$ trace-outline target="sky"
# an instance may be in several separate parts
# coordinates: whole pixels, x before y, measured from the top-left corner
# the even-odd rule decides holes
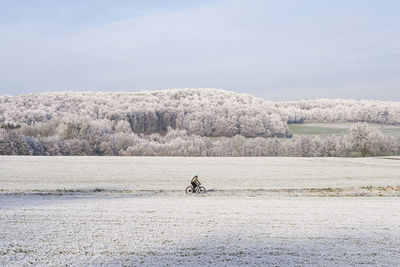
[[[215,1],[173,0],[121,1],[103,0],[0,0],[0,95],[57,91],[125,91],[158,90],[173,88],[219,88],[240,93],[248,93],[267,100],[293,100],[323,98],[344,98],[400,101],[400,0],[270,0],[225,0]]]

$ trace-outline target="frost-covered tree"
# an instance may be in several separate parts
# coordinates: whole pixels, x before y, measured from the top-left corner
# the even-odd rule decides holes
[[[18,133],[17,132],[10,129],[0,129],[0,155],[31,155],[32,151],[29,145],[23,136]]]
[[[376,145],[382,142],[383,136],[377,129],[369,127],[367,123],[356,123],[350,130],[350,142],[352,146],[355,151],[360,153],[364,157],[370,155],[379,154],[379,145]]]

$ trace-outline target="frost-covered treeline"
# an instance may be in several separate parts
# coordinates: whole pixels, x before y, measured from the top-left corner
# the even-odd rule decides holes
[[[122,125],[129,125],[131,131],[137,134],[166,133],[168,126],[173,129],[184,130],[191,134],[203,136],[233,136],[238,134],[248,137],[264,136],[269,137],[291,137],[286,123],[297,123],[305,121],[336,122],[343,121],[356,122],[360,121],[391,124],[400,124],[400,102],[337,100],[321,99],[317,100],[290,102],[270,102],[245,94],[238,94],[228,91],[212,89],[170,89],[172,90],[117,93],[93,92],[65,92],[8,96],[0,96],[0,125],[8,122],[34,128],[43,128],[46,123],[50,126],[77,128],[94,121],[106,131],[114,131]],[[61,134],[60,129],[47,129]]]
[[[41,155],[168,155],[191,156],[343,156],[352,154],[369,155],[398,154],[398,138],[385,136],[373,129],[367,128],[368,138],[362,138],[367,143],[358,146],[352,134],[321,139],[317,137],[297,137],[290,139],[276,137],[293,137],[288,129],[288,123],[298,123],[304,121],[361,121],[394,124],[400,124],[400,102],[337,100],[317,100],[293,102],[268,102],[248,95],[213,89],[170,89],[172,90],[129,93],[116,93],[68,92],[5,96],[0,96],[0,154]],[[206,137],[219,137],[217,141]]]
[[[363,122],[380,123],[398,125],[400,124],[400,102],[363,100],[359,101],[354,100],[334,99],[317,99],[317,100],[282,102],[276,102],[275,105],[281,116],[287,118],[289,123],[301,123],[305,121],[310,122]]]
[[[223,137],[217,140],[188,133],[184,130],[175,130],[171,128],[166,135],[154,134],[146,135],[142,134],[138,135],[132,132],[128,125],[120,125],[121,131],[109,134],[93,127],[67,128],[64,132],[65,136],[55,135],[46,136],[49,128],[41,128],[42,135],[32,132],[26,132],[33,129],[26,128],[14,129],[15,127],[3,127],[6,129],[0,129],[0,154],[11,155],[112,155],[135,156],[303,156],[307,157],[322,156],[365,156],[400,155],[400,137],[383,135],[378,129],[369,127],[366,123],[358,123],[351,128],[348,134],[338,136],[334,135],[323,139],[318,137],[298,136],[290,139],[278,138],[266,138],[262,137],[248,138],[238,135],[229,138]]]
[[[196,134],[202,136],[232,136],[238,134],[251,137],[260,136],[289,136],[286,120],[281,117],[274,106],[266,104],[263,100],[249,95],[239,94],[221,90],[211,89],[175,89],[162,91],[127,93],[111,93],[71,92],[36,94],[0,97],[0,123],[10,122],[34,127],[45,124],[61,126],[61,124],[79,127],[90,121],[96,121],[108,130],[119,126],[128,124],[132,132],[139,134],[165,133],[169,127],[186,131],[190,134]]]

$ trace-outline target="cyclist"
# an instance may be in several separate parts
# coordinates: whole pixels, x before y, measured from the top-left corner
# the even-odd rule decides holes
[[[194,193],[195,192],[198,186],[201,184],[198,179],[198,175],[196,174],[191,180],[191,184],[193,188]]]

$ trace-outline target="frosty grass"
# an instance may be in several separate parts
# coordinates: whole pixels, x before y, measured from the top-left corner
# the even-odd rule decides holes
[[[343,159],[265,158],[108,158],[88,157],[54,158],[38,157],[0,157],[0,266],[24,266],[28,265],[69,266],[149,266],[240,265],[305,266],[309,265],[330,266],[368,265],[395,266],[400,262],[400,202],[398,196],[400,181],[400,161],[396,158]],[[213,190],[203,195],[187,196],[183,191],[195,169],[206,188]]]

